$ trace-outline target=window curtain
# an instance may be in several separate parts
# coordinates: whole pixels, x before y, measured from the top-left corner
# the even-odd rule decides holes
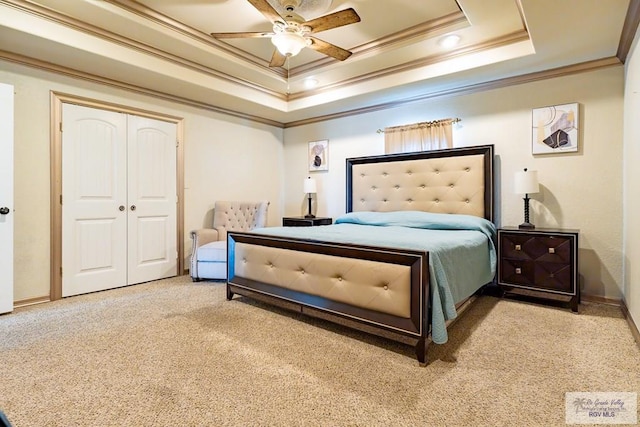
[[[450,148],[453,146],[452,135],[452,124],[460,120],[458,119],[444,119],[435,121],[417,123],[409,125],[390,127],[384,128],[385,140],[385,153],[389,154]]]

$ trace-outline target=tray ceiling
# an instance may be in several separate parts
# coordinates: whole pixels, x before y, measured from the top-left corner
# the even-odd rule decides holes
[[[317,33],[316,37],[354,52],[346,61],[339,61],[307,48],[279,68],[268,67],[274,48],[268,38],[214,39],[210,32],[270,32],[271,22],[246,0],[0,0],[0,58],[43,66],[111,84],[118,85],[275,124],[288,124],[372,108],[523,75],[595,61],[614,64],[630,0],[580,0],[579,5],[573,0],[434,0],[427,1],[303,0],[297,11],[307,20],[348,8],[354,8],[361,18],[360,22]],[[443,37],[451,34],[459,35],[459,45],[447,48],[439,44]],[[275,9],[284,13],[278,0],[268,0]],[[310,80],[317,84],[313,87],[306,86]]]

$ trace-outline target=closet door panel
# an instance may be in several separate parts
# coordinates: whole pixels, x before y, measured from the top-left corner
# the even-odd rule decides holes
[[[128,193],[129,205],[128,226],[129,230],[128,239],[129,264],[128,271],[128,285],[177,275],[177,199],[176,176],[176,124],[135,116],[129,116],[128,131],[128,172],[129,178]]]
[[[68,104],[63,104],[62,170],[62,268],[63,272],[62,295],[68,296],[108,289],[126,284],[127,270],[127,255],[123,245],[127,238],[127,213],[125,206],[127,202],[126,159],[126,114],[111,112]]]

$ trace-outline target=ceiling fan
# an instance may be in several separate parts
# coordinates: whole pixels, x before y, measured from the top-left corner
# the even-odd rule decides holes
[[[288,57],[297,55],[306,46],[326,55],[342,61],[348,58],[352,52],[314,37],[312,34],[350,24],[360,22],[360,18],[353,8],[347,9],[326,15],[307,21],[295,11],[303,0],[279,0],[286,12],[282,15],[266,0],[248,0],[254,7],[273,23],[273,32],[246,32],[224,33],[210,33],[215,38],[271,38],[272,43],[276,46],[269,65],[271,67],[283,67]]]

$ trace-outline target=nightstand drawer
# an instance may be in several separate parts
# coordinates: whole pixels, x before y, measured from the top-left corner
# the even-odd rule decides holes
[[[501,253],[504,258],[528,260],[538,260],[548,262],[553,262],[567,264],[571,262],[572,249],[571,242],[571,238],[564,236],[555,236],[515,235],[502,232],[500,241]]]
[[[500,265],[500,279],[501,283],[546,289],[569,294],[574,294],[573,283],[573,278],[571,264],[554,263],[526,260],[517,260],[502,258]]]

